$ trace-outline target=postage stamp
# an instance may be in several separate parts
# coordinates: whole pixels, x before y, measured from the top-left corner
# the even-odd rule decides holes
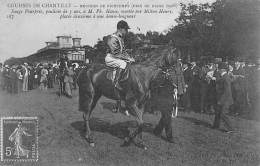
[[[37,161],[38,159],[38,118],[36,117],[2,117],[1,120],[1,161],[19,161],[23,162],[30,161]]]

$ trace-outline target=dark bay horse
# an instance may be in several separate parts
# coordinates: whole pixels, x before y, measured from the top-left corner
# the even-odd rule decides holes
[[[83,112],[83,116],[85,123],[85,130],[86,128],[85,139],[91,144],[89,145],[94,146],[94,141],[91,132],[89,121],[93,110],[97,102],[102,95],[113,100],[119,100],[119,98],[125,101],[126,108],[136,117],[137,123],[137,128],[125,138],[124,145],[128,145],[132,142],[136,144],[139,147],[146,149],[146,148],[142,141],[142,133],[144,121],[143,120],[143,114],[145,110],[145,105],[150,98],[152,88],[153,89],[159,89],[164,87],[163,93],[167,94],[166,98],[171,98],[172,94],[171,90],[172,88],[171,84],[167,77],[163,69],[173,65],[176,61],[178,52],[174,47],[166,46],[152,53],[154,56],[142,63],[128,65],[128,70],[129,72],[128,77],[125,81],[120,83],[123,88],[123,90],[118,94],[114,87],[112,81],[107,78],[107,73],[112,71],[109,68],[101,64],[93,64],[79,72],[77,81],[79,88],[79,110]],[[162,113],[162,117],[159,123],[160,123],[156,130],[156,134],[160,134],[165,127],[167,137],[169,141],[172,139],[171,126],[169,119],[171,119],[172,104],[170,104]],[[164,124],[166,119],[167,119],[168,124]],[[139,138],[137,143],[134,138]]]

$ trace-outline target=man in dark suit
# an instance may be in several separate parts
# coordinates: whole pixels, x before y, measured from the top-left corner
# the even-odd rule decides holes
[[[48,67],[48,72],[47,79],[48,83],[46,84],[48,84],[48,88],[53,88],[53,81],[54,79],[53,68],[52,64],[49,64]]]
[[[18,77],[17,79],[16,68],[14,67],[12,67],[9,73],[10,79],[10,93],[14,94],[18,93],[17,85]]]
[[[238,114],[240,114],[247,110],[247,88],[246,79],[242,79],[238,79],[232,83],[232,93],[234,101],[233,110],[232,108],[233,113]],[[235,69],[234,67],[233,74],[236,75],[241,75],[246,76],[246,73],[244,67],[243,69],[239,62],[236,62],[235,65]],[[247,80],[251,80],[249,79],[247,79]]]
[[[2,73],[3,79],[3,85],[2,89],[5,90],[10,91],[10,76],[9,78],[10,69],[8,65],[5,65],[5,66]]]
[[[233,131],[230,121],[227,115],[226,115],[230,106],[233,104],[233,100],[231,88],[232,79],[233,79],[227,72],[227,65],[224,63],[220,63],[219,66],[219,72],[220,76],[216,81],[217,104],[215,106],[215,117],[214,121],[213,128],[219,128],[221,120],[223,121],[226,128],[227,128],[227,132],[229,132]]]
[[[189,63],[185,63],[183,69],[184,81],[186,85],[185,84],[186,90],[185,94],[184,92],[183,100],[184,110],[189,112],[191,108],[191,102],[190,95],[191,87],[193,76],[191,68],[191,64]]]

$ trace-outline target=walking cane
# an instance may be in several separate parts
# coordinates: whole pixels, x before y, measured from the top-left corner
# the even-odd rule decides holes
[[[173,118],[177,117],[178,113],[178,97],[177,96],[178,92],[176,87],[174,90],[173,98],[175,103],[175,107],[174,105],[172,113],[172,118]],[[173,113],[174,112],[176,113]]]

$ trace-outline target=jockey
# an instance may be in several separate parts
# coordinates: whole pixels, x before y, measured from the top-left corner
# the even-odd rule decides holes
[[[130,29],[128,25],[125,21],[122,20],[117,23],[117,31],[113,34],[109,36],[107,43],[109,47],[109,51],[105,58],[105,61],[106,65],[115,68],[117,68],[116,76],[115,77],[114,84],[117,89],[122,90],[122,88],[119,84],[121,77],[121,76],[125,69],[127,65],[127,61],[133,61],[133,60],[126,51],[123,38],[128,33],[128,29]]]

